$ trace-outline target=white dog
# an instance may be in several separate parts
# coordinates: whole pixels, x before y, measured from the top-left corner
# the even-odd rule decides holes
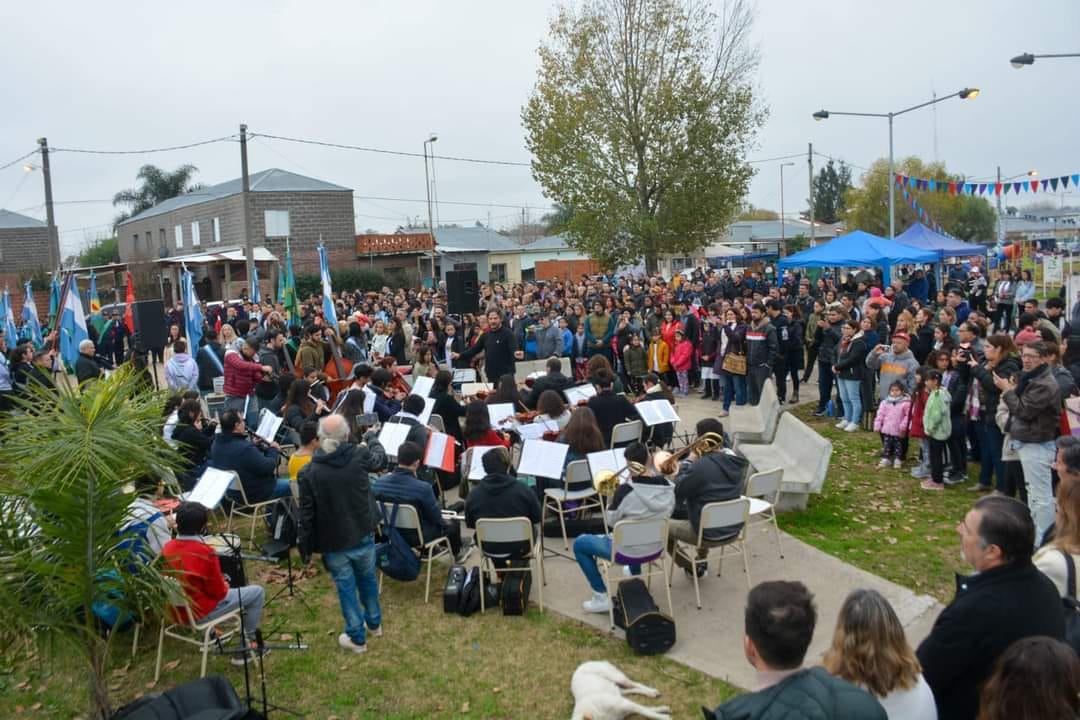
[[[658,690],[632,681],[609,662],[591,661],[580,664],[572,676],[571,687],[575,702],[572,720],[619,720],[635,714],[650,720],[671,720],[670,708],[666,706],[648,708],[627,698],[623,694],[639,694],[654,698],[660,695]]]

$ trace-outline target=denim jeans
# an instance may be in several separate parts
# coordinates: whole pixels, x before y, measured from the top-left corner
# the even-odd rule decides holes
[[[214,619],[242,607],[242,617],[245,637],[249,640],[253,638],[260,622],[265,600],[265,595],[263,587],[256,585],[249,585],[238,588],[230,588],[225,596],[213,610],[200,620],[200,622]]]
[[[381,624],[381,615],[375,559],[375,545],[373,536],[369,535],[359,545],[347,550],[323,553],[323,564],[331,574],[335,584],[346,626],[344,631],[355,644],[362,645],[366,642],[366,628],[377,629]]]
[[[737,406],[745,405],[747,400],[747,393],[746,376],[733,374],[725,372],[721,375],[723,386],[723,408],[725,412],[729,410],[733,400]]]
[[[612,550],[612,541],[609,535],[580,535],[574,540],[573,551],[576,559],[592,590],[598,593],[606,592],[606,588],[598,567],[597,558],[610,559]],[[640,565],[629,565],[631,572],[635,575],[640,574]]]
[[[1040,443],[1013,441],[1012,446],[1018,453],[1023,470],[1024,479],[1028,490],[1028,505],[1035,523],[1035,544],[1038,545],[1047,529],[1055,518],[1055,504],[1052,491],[1051,468],[1055,458],[1056,446],[1054,440]]]
[[[831,365],[827,361],[819,360],[818,367],[818,385],[819,395],[818,412],[824,412],[831,398],[834,375]]]
[[[988,489],[993,484],[998,491],[1005,493],[1007,488],[1004,463],[1002,459],[1003,442],[1004,438],[996,423],[980,420],[971,421],[979,438],[980,466],[979,485]],[[992,478],[996,481],[991,483]]]
[[[857,425],[861,425],[862,406],[860,390],[861,381],[853,379],[838,379],[839,392],[844,413],[844,419]]]

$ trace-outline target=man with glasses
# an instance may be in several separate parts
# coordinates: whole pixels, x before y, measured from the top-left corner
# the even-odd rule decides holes
[[[1061,402],[1061,392],[1047,362],[1054,352],[1045,342],[1040,341],[1024,345],[1021,355],[1023,369],[1018,379],[993,376],[994,384],[1002,393],[1002,398],[1010,412],[1007,429],[1012,439],[1012,446],[1019,456],[1028,493],[1028,504],[1035,523],[1035,538],[1041,538],[1054,519],[1055,511],[1050,468],[1055,459],[1055,439],[1058,433]]]

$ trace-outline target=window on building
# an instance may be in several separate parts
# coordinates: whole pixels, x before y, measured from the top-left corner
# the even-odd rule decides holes
[[[221,243],[221,233],[220,220],[218,217],[214,217],[212,222],[213,230],[213,242],[217,244]]]
[[[149,254],[153,249],[153,241],[152,232],[148,231],[145,234],[145,238],[146,248]]]
[[[474,262],[470,263],[456,263],[452,266],[454,271],[473,271],[477,270],[477,264]]]
[[[133,233],[133,252],[138,253],[139,249],[139,243],[140,237],[138,233]]]
[[[490,272],[490,281],[497,282],[505,282],[507,278],[507,265],[504,263],[496,263],[491,265]]]
[[[159,247],[163,248],[166,247],[167,241],[166,234],[166,230],[163,228],[159,228]]]
[[[201,244],[200,231],[200,226],[198,221],[196,221],[191,223],[191,227],[192,243],[193,246],[198,246]]]
[[[290,234],[290,219],[288,210],[267,210],[264,212],[265,232],[265,237],[269,238],[280,237],[288,237]]]
[[[694,268],[694,262],[693,258],[687,257],[677,257],[670,260],[671,272],[676,273],[688,268]]]
[[[182,224],[178,224],[174,226],[175,246],[178,250],[179,249],[183,248],[183,228]]]

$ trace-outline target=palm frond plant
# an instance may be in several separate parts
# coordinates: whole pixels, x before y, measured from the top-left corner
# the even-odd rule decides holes
[[[126,491],[132,482],[174,466],[178,455],[162,439],[159,427],[163,399],[160,393],[146,391],[137,373],[127,364],[107,378],[85,384],[80,390],[61,383],[55,391],[35,385],[26,399],[19,401],[20,413],[0,415],[0,625],[7,634],[29,638],[45,646],[79,653],[87,668],[89,717],[102,720],[110,715],[107,674],[111,637],[94,615],[94,603],[111,604],[120,617],[141,621],[146,613],[161,610],[174,597],[175,585],[162,572],[159,562],[149,560],[141,546],[122,534],[134,496]]]

